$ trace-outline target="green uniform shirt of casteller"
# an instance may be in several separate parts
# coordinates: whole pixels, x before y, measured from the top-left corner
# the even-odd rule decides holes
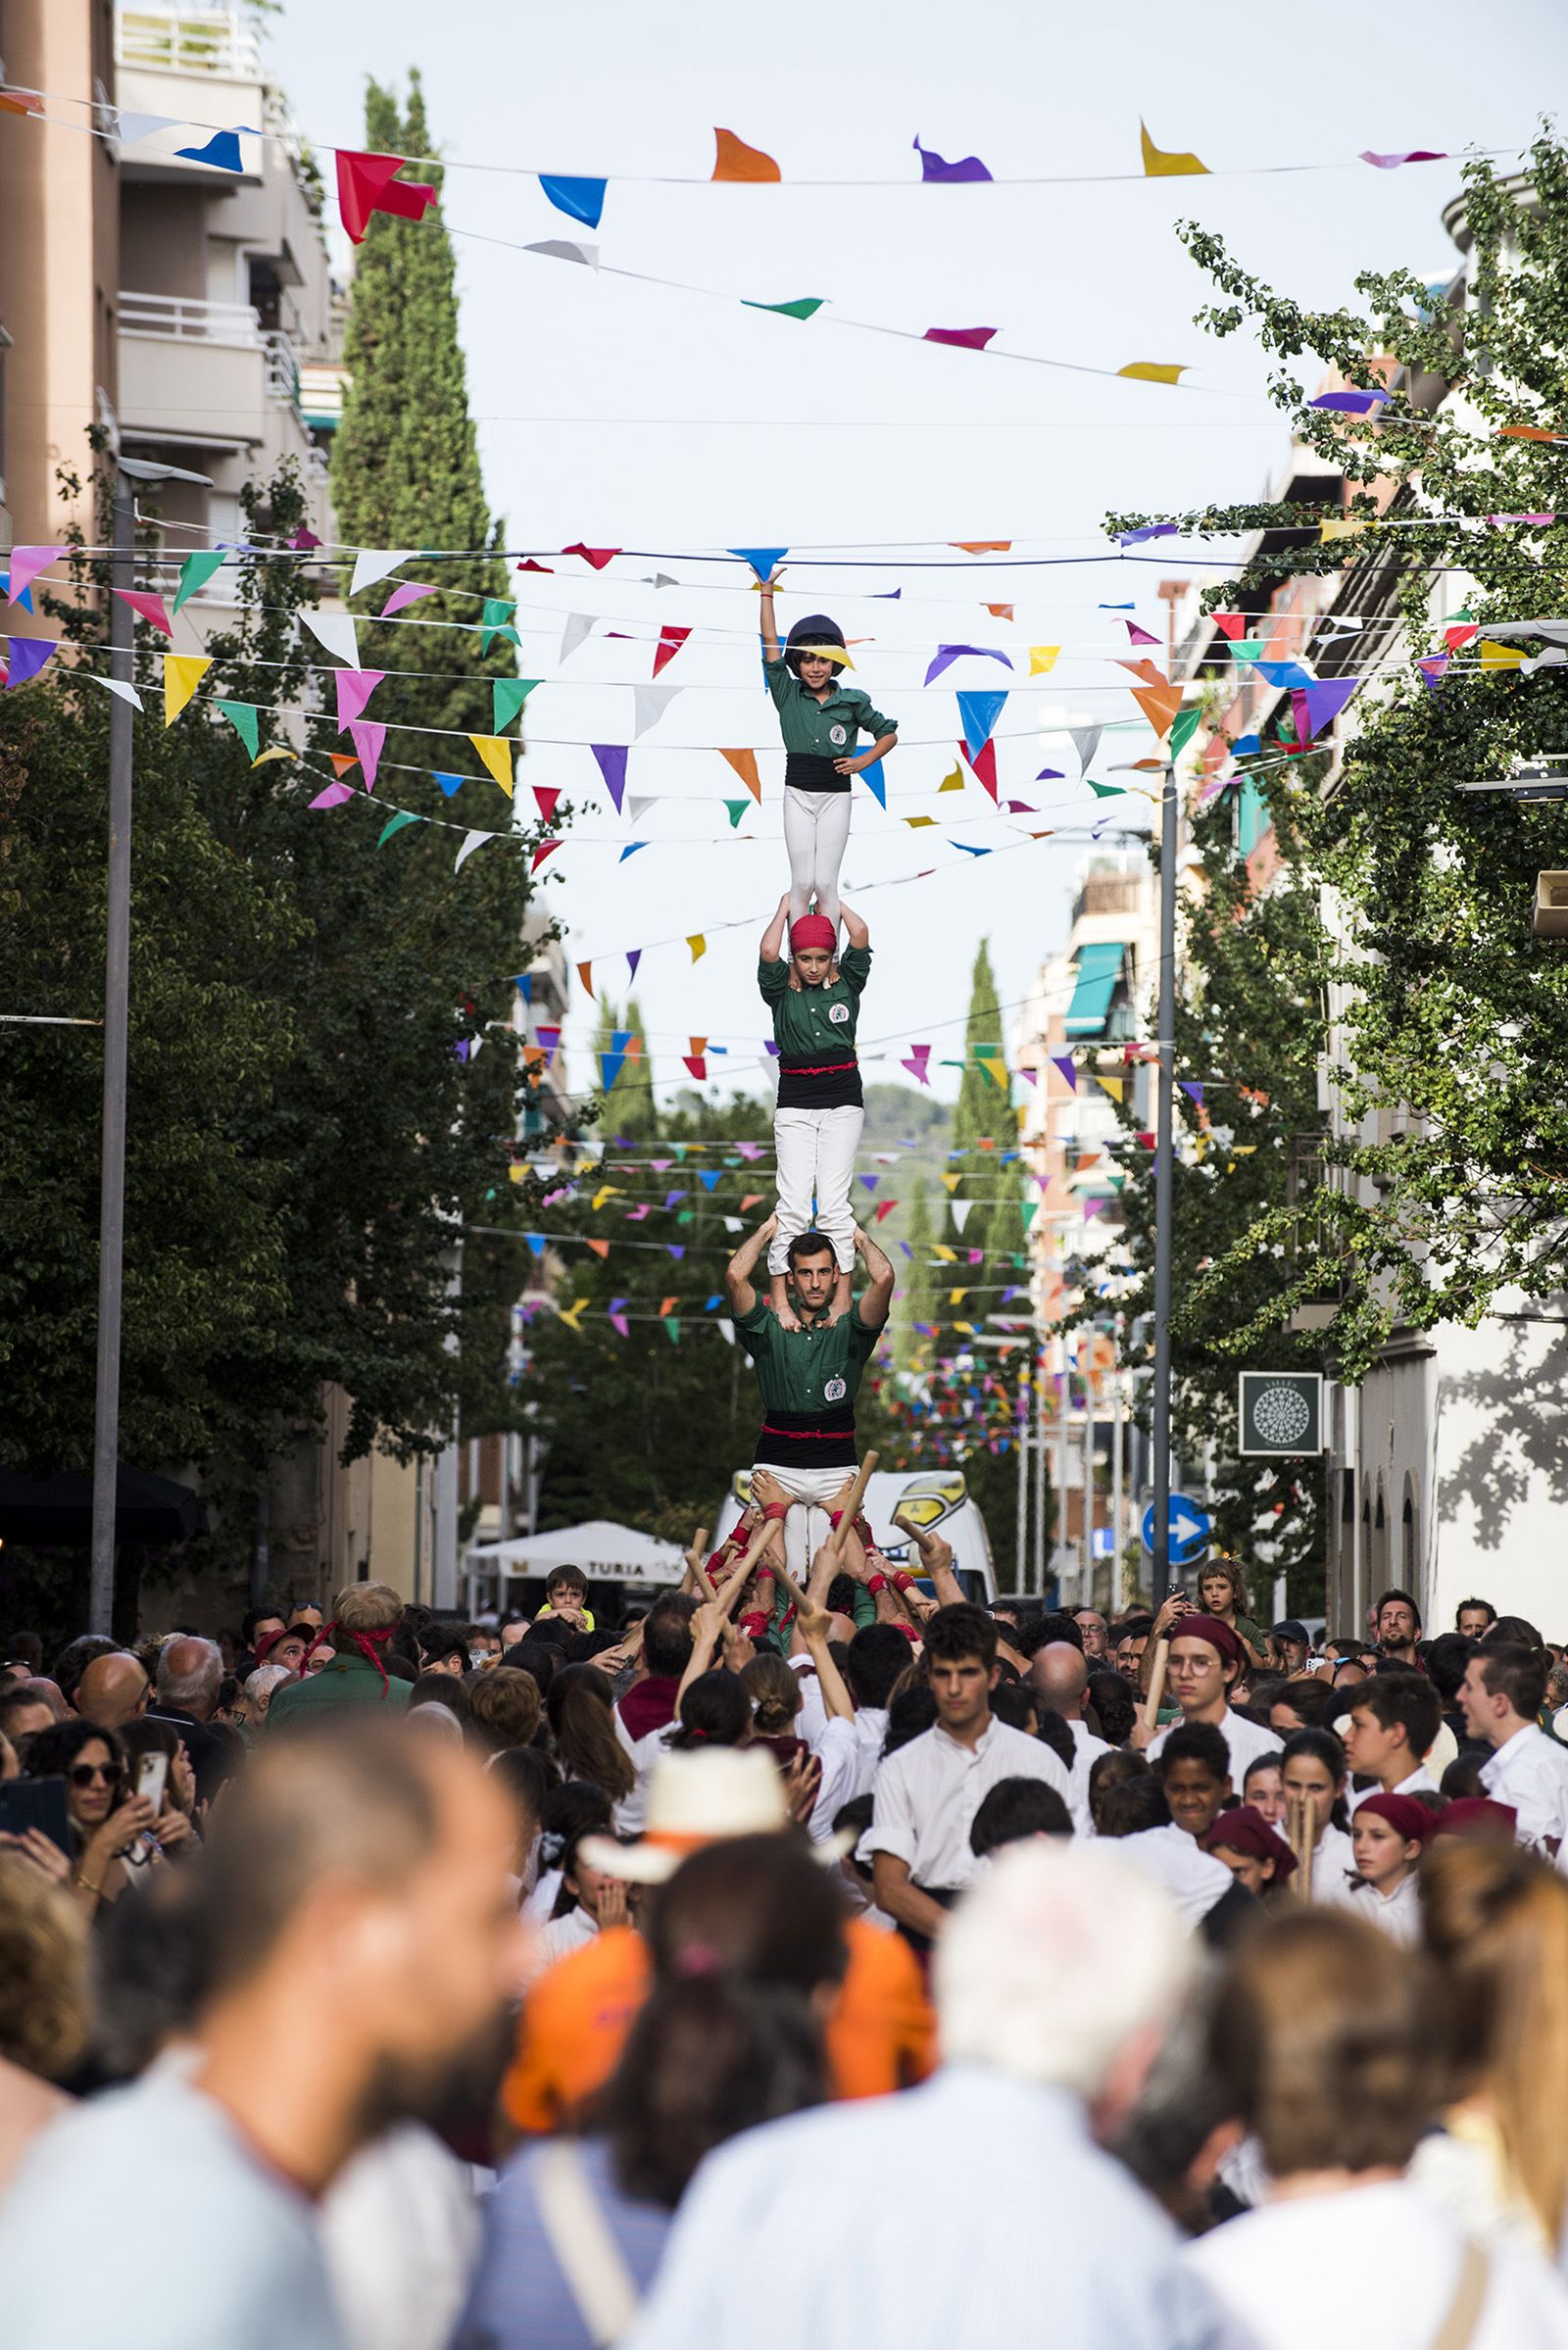
[[[774,1039],[784,1058],[822,1065],[854,1055],[859,999],[870,974],[871,949],[850,946],[838,956],[838,980],[796,990],[790,986],[791,965],[786,961],[760,960],[758,978],[760,992],[772,1008]]]
[[[413,1685],[391,1676],[383,1689],[381,1675],[365,1657],[338,1653],[329,1664],[300,1682],[280,1686],[274,1692],[266,1715],[268,1730],[295,1718],[314,1719],[324,1713],[380,1703],[397,1713],[407,1708]]]
[[[856,732],[865,732],[873,742],[897,731],[897,722],[876,710],[860,688],[836,680],[821,703],[793,673],[781,659],[764,663],[768,687],[777,710],[785,751],[838,759],[856,755]]]
[[[748,1314],[736,1316],[735,1327],[753,1360],[765,1409],[804,1414],[836,1410],[855,1400],[864,1368],[882,1334],[862,1323],[858,1301],[835,1322],[805,1323],[799,1333],[787,1332],[766,1303],[759,1297]],[[841,1385],[843,1391],[829,1395],[827,1389]]]

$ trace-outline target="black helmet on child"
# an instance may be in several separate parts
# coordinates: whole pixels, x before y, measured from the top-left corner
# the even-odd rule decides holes
[[[792,673],[799,677],[801,658],[804,653],[829,648],[847,652],[846,640],[838,624],[826,615],[817,614],[803,617],[790,628],[786,642],[784,659]]]

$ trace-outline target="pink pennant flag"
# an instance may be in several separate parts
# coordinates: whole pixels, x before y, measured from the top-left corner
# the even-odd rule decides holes
[[[366,781],[367,795],[374,792],[378,762],[385,742],[386,728],[382,723],[356,719],[350,723],[348,730],[359,757]]]
[[[318,794],[308,805],[313,808],[334,808],[355,797],[352,787],[342,781],[334,781]]]
[[[995,327],[975,327],[959,329],[934,327],[925,330],[923,338],[936,343],[977,351],[984,350],[999,330]]]
[[[1386,171],[1396,169],[1408,164],[1446,159],[1446,151],[1415,150],[1402,152],[1383,153],[1372,151],[1360,151],[1358,159],[1377,169]]]
[[[1146,644],[1155,644],[1159,641],[1157,637],[1145,630],[1131,619],[1125,619],[1124,624],[1128,631],[1128,640],[1130,645]]]
[[[163,598],[152,591],[126,591],[118,589],[113,592],[141,617],[168,637],[172,639],[172,628]]]
[[[386,673],[374,670],[341,669],[334,673],[336,695],[338,731],[343,732],[356,720],[361,718],[371,695]]]
[[[384,619],[391,617],[413,603],[440,592],[437,586],[409,582],[395,586],[383,607],[380,616]]]
[[[929,1065],[932,1050],[929,1044],[912,1046],[908,1056],[904,1058],[901,1065],[906,1068],[922,1086],[929,1086]]]
[[[8,600],[14,606],[33,581],[59,558],[69,552],[67,548],[52,546],[14,546],[6,559],[9,573]]]

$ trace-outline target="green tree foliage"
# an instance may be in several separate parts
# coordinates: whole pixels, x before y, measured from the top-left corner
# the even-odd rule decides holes
[[[1209,592],[1213,606],[1259,598],[1285,574],[1346,571],[1343,600],[1371,612],[1393,607],[1409,630],[1385,675],[1361,689],[1333,795],[1286,787],[1298,830],[1302,882],[1323,884],[1337,920],[1327,974],[1348,992],[1333,1069],[1352,1128],[1311,1201],[1261,1199],[1243,1234],[1219,1248],[1190,1308],[1205,1314],[1269,1251],[1281,1277],[1256,1311],[1233,1317],[1232,1352],[1250,1353],[1333,1277],[1341,1299],[1324,1347],[1343,1377],[1358,1378],[1396,1329],[1479,1319],[1509,1285],[1541,1297],[1568,1282],[1562,1181],[1568,1125],[1560,1074],[1568,1054],[1568,964],[1559,943],[1531,937],[1536,871],[1568,865],[1568,811],[1461,790],[1568,743],[1568,671],[1551,666],[1533,676],[1484,671],[1463,646],[1428,680],[1415,663],[1446,649],[1432,617],[1435,587],[1461,578],[1476,622],[1527,619],[1567,610],[1568,519],[1529,521],[1561,510],[1561,448],[1518,433],[1561,429],[1568,415],[1568,150],[1544,133],[1521,184],[1502,181],[1483,158],[1464,166],[1466,234],[1473,244],[1470,294],[1442,301],[1406,271],[1358,278],[1363,310],[1312,313],[1251,276],[1214,234],[1189,223],[1183,239],[1227,299],[1203,315],[1221,336],[1250,320],[1276,361],[1271,392],[1303,443],[1344,473],[1360,536],[1320,544],[1298,529],[1309,510],[1240,507],[1182,517],[1183,528],[1220,533],[1296,524],[1298,534]],[[1375,425],[1308,408],[1299,362],[1309,353],[1357,385],[1395,387]],[[1323,941],[1308,935],[1283,975],[1286,990],[1308,996],[1324,977]],[[1356,674],[1359,645],[1349,640],[1319,670]]]

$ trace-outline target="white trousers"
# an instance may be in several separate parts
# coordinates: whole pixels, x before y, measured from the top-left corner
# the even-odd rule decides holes
[[[770,1275],[787,1271],[789,1241],[808,1230],[816,1229],[832,1242],[839,1270],[854,1269],[856,1226],[849,1196],[865,1115],[861,1106],[845,1105],[820,1109],[779,1108],[774,1115],[778,1224],[767,1254]]]
[[[760,1465],[793,1500],[805,1501],[808,1507],[791,1509],[785,1522],[785,1564],[792,1577],[804,1587],[811,1560],[832,1529],[825,1508],[854,1472],[850,1468],[801,1469],[766,1462],[754,1465],[754,1477]]]
[[[837,927],[840,919],[839,876],[851,823],[852,792],[813,792],[786,786],[784,797],[784,839],[791,871],[790,917],[792,923],[808,914],[813,893],[820,912]]]

